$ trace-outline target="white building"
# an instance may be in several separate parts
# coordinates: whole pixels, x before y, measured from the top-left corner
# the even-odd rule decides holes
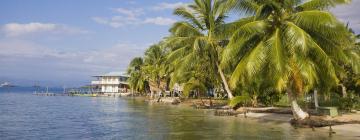
[[[109,94],[124,93],[128,93],[129,91],[129,86],[127,80],[130,77],[125,74],[126,73],[118,72],[111,72],[106,74],[93,76],[94,78],[95,76],[96,80],[91,82],[92,88],[93,86],[93,91],[94,93],[103,94]]]

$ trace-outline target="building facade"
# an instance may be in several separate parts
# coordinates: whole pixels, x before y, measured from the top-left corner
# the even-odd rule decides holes
[[[130,77],[125,74],[126,73],[118,72],[111,72],[109,73],[100,75],[92,76],[96,78],[96,80],[92,81],[91,84],[93,88],[93,93],[102,94],[109,94],[124,93],[128,93],[129,91],[129,86],[127,80]]]

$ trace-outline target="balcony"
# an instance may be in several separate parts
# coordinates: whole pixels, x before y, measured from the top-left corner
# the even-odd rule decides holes
[[[122,82],[118,81],[92,81],[91,84],[94,85],[118,85]]]

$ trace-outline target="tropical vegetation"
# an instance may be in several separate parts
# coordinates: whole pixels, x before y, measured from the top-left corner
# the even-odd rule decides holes
[[[347,4],[351,0],[195,0],[186,6],[175,9],[174,14],[182,18],[169,29],[170,35],[157,44],[150,47],[145,53],[144,58],[134,58],[131,62],[128,69],[130,87],[134,92],[143,93],[150,93],[151,98],[156,93],[163,92],[171,89],[176,85],[181,85],[183,89],[182,97],[187,98],[192,93],[201,96],[214,97],[216,91],[228,99],[231,106],[242,106],[273,105],[286,96],[294,114],[294,118],[300,120],[307,118],[309,114],[301,108],[298,101],[313,92],[319,92],[321,97],[327,101],[331,99],[332,92],[342,94],[341,100],[346,99],[355,103],[347,106],[350,110],[359,104],[360,82],[360,51],[359,38],[349,26],[341,22],[328,10],[340,4]]]

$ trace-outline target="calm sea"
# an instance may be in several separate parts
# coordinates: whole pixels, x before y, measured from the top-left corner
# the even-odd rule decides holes
[[[57,96],[38,96],[32,95],[34,88],[10,88],[6,89],[0,89],[0,140],[19,140],[23,139],[30,140],[55,140],[59,139],[70,140],[85,140],[92,139],[97,140],[120,139],[118,140],[135,139],[143,140],[150,139],[156,140],[169,139],[179,139],[190,140],[209,139],[214,140],[218,139],[222,140],[239,139],[255,139],[276,140],[283,139],[306,140],[311,139],[316,140],[339,139],[344,139],[344,137],[336,135],[330,138],[327,132],[319,129],[314,132],[309,129],[294,129],[289,124],[259,121],[237,117],[218,117],[214,116],[212,111],[199,110],[178,106],[154,105],[150,105],[141,100],[129,98],[97,97],[79,97]],[[52,92],[62,93],[62,88],[49,89]]]

